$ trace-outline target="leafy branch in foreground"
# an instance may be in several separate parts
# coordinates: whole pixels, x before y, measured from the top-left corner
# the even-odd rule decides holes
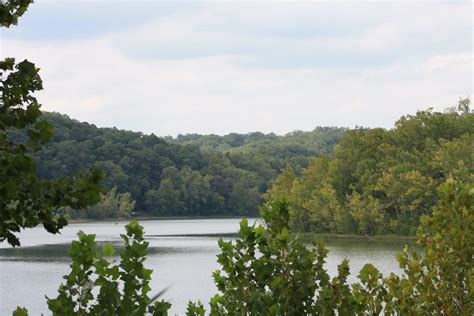
[[[67,225],[67,220],[63,216],[55,217],[54,212],[58,209],[64,207],[70,207],[74,209],[80,209],[99,202],[100,183],[103,177],[102,173],[98,170],[93,170],[89,173],[76,178],[68,178],[49,180],[40,179],[36,173],[36,165],[32,155],[51,137],[54,127],[45,121],[38,120],[41,115],[40,105],[33,94],[43,88],[38,68],[32,63],[26,60],[16,64],[14,58],[7,58],[0,62],[0,214],[0,242],[5,240],[13,246],[19,246],[20,242],[15,234],[23,228],[30,228],[42,224],[49,233],[57,233],[63,226]],[[24,13],[32,1],[26,0],[0,1],[0,23],[4,28],[17,23],[17,19]],[[18,129],[24,129],[26,133],[25,139],[12,141],[11,132]]]
[[[386,315],[395,312],[404,315],[433,315],[437,314],[448,315],[474,315],[474,186],[470,184],[463,184],[450,178],[438,188],[440,202],[434,207],[432,216],[423,216],[417,234],[419,246],[423,249],[423,253],[410,252],[406,249],[398,255],[397,259],[404,272],[399,276],[393,274],[385,280],[388,292],[388,298],[386,308]]]
[[[331,279],[324,267],[325,259],[328,252],[321,243],[316,243],[311,247],[307,247],[296,238],[290,234],[288,205],[286,199],[279,199],[262,207],[262,217],[265,225],[257,225],[249,226],[246,219],[241,222],[239,237],[235,242],[218,241],[222,252],[217,259],[222,268],[214,273],[214,278],[220,293],[211,299],[211,315],[328,315],[336,313],[340,315],[347,315],[363,307],[356,299],[347,283],[349,272],[348,260],[344,260],[338,267],[338,275]]]
[[[147,252],[148,243],[143,238],[143,228],[134,220],[125,226],[126,234],[121,234],[124,244],[124,248],[120,255],[121,261],[117,264],[109,259],[116,252],[110,243],[98,248],[95,239],[95,235],[87,235],[82,232],[78,233],[79,241],[73,241],[69,253],[72,260],[70,273],[64,277],[67,283],[60,285],[58,297],[48,300],[48,305],[54,316],[55,315],[144,315],[148,312],[154,315],[166,315],[171,305],[163,301],[159,302],[152,302],[159,297],[151,299],[148,295],[151,290],[149,283],[151,279],[152,270],[144,268],[144,263]]]
[[[0,3],[0,23],[2,27],[9,27],[12,25],[16,25],[18,21],[18,18],[22,16],[27,10],[30,4],[33,3],[33,0],[2,0]]]

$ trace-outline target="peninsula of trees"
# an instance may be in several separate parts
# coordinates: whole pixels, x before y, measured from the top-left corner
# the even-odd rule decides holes
[[[474,181],[474,114],[470,109],[470,99],[462,99],[456,107],[451,107],[442,112],[436,112],[431,109],[402,117],[395,124],[394,128],[390,130],[378,128],[371,129],[357,128],[346,131],[332,153],[314,158],[308,167],[301,173],[290,166],[285,169],[265,196],[268,202],[281,195],[287,195],[289,199],[292,229],[299,231],[329,233],[354,233],[371,235],[389,233],[414,235],[421,215],[430,214],[432,207],[439,201],[435,189],[450,176],[467,183]]]

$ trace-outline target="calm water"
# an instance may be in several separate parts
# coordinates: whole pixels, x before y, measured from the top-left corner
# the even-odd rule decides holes
[[[199,220],[164,220],[142,221],[150,246],[146,266],[154,270],[152,284],[152,288],[155,293],[166,287],[170,287],[163,297],[173,304],[172,313],[184,314],[188,300],[208,302],[210,297],[216,293],[211,274],[217,267],[216,256],[219,252],[217,245],[217,237],[205,237],[204,234],[224,235],[237,232],[239,219],[201,219]],[[97,241],[109,241],[113,243],[120,243],[119,234],[124,231],[123,222],[118,223],[94,223],[72,224],[64,228],[61,235],[51,235],[39,228],[24,231],[21,235],[22,247],[13,249],[4,244],[0,244],[0,315],[10,315],[17,305],[27,307],[32,315],[48,314],[45,296],[55,297],[63,275],[69,272],[69,258],[66,252],[71,240],[76,239],[76,234],[80,229],[87,233],[95,233]],[[365,263],[372,262],[385,274],[400,271],[393,255],[404,247],[402,242],[380,243],[361,241],[334,241],[326,242],[329,252],[326,267],[332,276],[336,273],[338,264],[345,258],[350,259],[350,266],[353,273],[351,281],[355,281],[356,274]]]

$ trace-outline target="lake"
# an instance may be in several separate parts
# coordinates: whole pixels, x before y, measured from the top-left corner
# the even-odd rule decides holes
[[[149,241],[149,254],[145,266],[154,270],[151,285],[154,294],[169,286],[164,298],[173,304],[171,314],[184,314],[188,300],[207,302],[216,292],[211,273],[217,268],[216,255],[220,252],[217,244],[218,236],[228,236],[238,230],[240,219],[188,219],[184,220],[145,220],[141,222],[145,229],[147,242]],[[69,272],[69,260],[67,249],[79,230],[89,233],[95,233],[97,241],[107,241],[117,245],[121,243],[119,234],[124,232],[125,222],[113,223],[103,222],[69,224],[60,235],[52,235],[39,228],[25,230],[20,236],[22,247],[12,248],[5,243],[0,243],[0,315],[10,315],[17,305],[28,308],[30,315],[48,314],[45,296],[55,297],[63,276]],[[355,240],[326,241],[329,252],[326,267],[331,275],[336,275],[337,265],[345,258],[349,259],[352,273],[350,280],[355,281],[359,270],[366,262],[372,262],[382,273],[399,272],[398,264],[395,259],[395,253],[403,248],[405,242],[379,242]],[[228,241],[233,237],[222,237]]]

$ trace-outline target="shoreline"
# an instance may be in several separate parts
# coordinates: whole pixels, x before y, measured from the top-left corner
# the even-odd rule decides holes
[[[220,216],[208,216],[202,215],[204,216],[164,216],[142,217],[139,216],[127,218],[105,218],[101,219],[81,218],[67,218],[68,223],[91,223],[110,222],[108,223],[128,222],[132,220],[143,221],[164,220],[162,221],[175,220],[185,220],[208,219],[240,219],[244,218],[251,219],[255,219],[259,217],[255,216],[250,217],[246,216],[238,216],[234,215],[224,216],[226,215]]]
[[[350,241],[356,241],[379,242],[416,242],[416,235],[411,236],[401,235],[388,234],[384,235],[376,235],[370,236],[366,235],[346,234],[317,233],[297,233],[302,241],[307,242],[315,241],[319,240],[326,241],[333,241],[337,240]]]
[[[317,233],[308,232],[304,233],[292,233],[298,235],[301,241],[308,242],[320,240],[325,241],[334,241],[338,240],[353,241],[382,242],[416,242],[416,235],[396,235],[392,234],[368,236],[368,235],[347,234],[329,233]],[[93,223],[113,223],[117,224],[122,223],[126,223],[132,219],[135,219],[141,221],[157,221],[155,220],[164,221],[182,220],[219,219],[240,219],[245,217],[239,216],[165,216],[161,217],[136,217],[128,219],[120,218],[122,219],[68,219],[68,223],[72,224]],[[181,237],[189,237],[194,236],[199,237],[203,237],[210,234],[199,235],[189,234],[178,234],[173,237],[183,236]],[[227,234],[221,237],[238,237],[238,232]],[[214,237],[219,237],[218,234],[211,234]]]

